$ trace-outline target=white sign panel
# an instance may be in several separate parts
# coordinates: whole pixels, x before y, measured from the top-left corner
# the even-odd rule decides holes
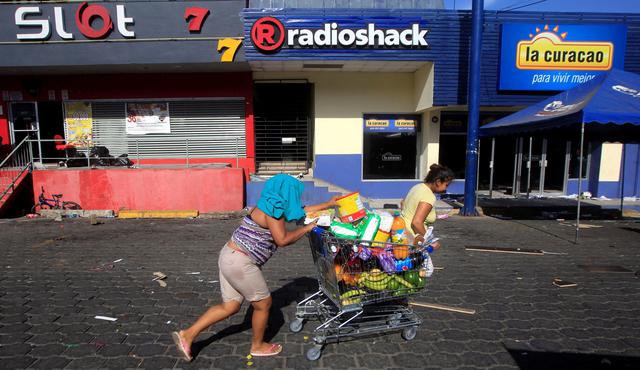
[[[126,103],[126,133],[130,135],[140,135],[156,133],[171,133],[170,126],[169,108],[168,103],[153,103],[146,102],[142,103]]]

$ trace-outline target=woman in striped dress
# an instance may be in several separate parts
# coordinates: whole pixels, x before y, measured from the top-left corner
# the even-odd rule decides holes
[[[293,244],[316,226],[316,221],[291,231],[285,229],[285,221],[299,220],[305,216],[305,212],[314,212],[335,206],[335,197],[325,203],[303,207],[301,203],[301,198],[304,188],[303,183],[289,175],[281,174],[273,177],[267,181],[257,204],[241,222],[221,251],[218,262],[220,286],[222,295],[222,303],[209,308],[196,322],[187,329],[171,333],[173,339],[184,360],[192,361],[191,345],[200,332],[212,325],[238,312],[244,300],[249,301],[253,307],[252,327],[253,334],[250,352],[252,356],[271,356],[279,354],[282,350],[282,345],[266,343],[263,339],[267,324],[269,311],[272,301],[269,289],[262,273],[261,268],[278,249]]]

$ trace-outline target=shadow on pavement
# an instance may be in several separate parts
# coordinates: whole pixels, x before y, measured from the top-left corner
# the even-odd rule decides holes
[[[271,341],[277,334],[285,323],[285,318],[282,309],[295,302],[300,301],[311,293],[315,293],[318,289],[318,285],[317,280],[309,277],[301,277],[289,282],[271,293],[273,301],[270,311],[268,325],[263,339],[267,342]],[[246,331],[251,329],[251,322],[253,309],[250,305],[247,309],[242,323],[227,327],[208,338],[200,341],[194,342],[191,349],[194,359],[200,351],[212,343],[228,336]]]
[[[516,350],[506,348],[517,364],[518,367],[523,370],[544,369],[579,369],[583,370],[592,369],[640,369],[640,358],[628,356],[597,354],[567,353],[541,352],[525,350]]]

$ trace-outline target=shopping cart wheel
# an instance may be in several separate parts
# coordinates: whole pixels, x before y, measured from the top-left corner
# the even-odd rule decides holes
[[[307,351],[306,356],[309,361],[314,361],[318,360],[321,356],[323,347],[320,345],[316,345],[312,347]]]
[[[296,333],[300,332],[302,330],[304,322],[304,320],[300,318],[297,318],[290,322],[289,328],[291,332]]]
[[[410,326],[412,327],[407,327],[402,330],[401,336],[404,340],[409,341],[415,338],[417,333],[417,326]]]

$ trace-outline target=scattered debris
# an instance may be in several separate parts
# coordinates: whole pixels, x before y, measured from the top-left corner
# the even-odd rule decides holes
[[[604,227],[600,225],[586,224],[580,224],[579,227],[581,229],[599,228]],[[576,227],[576,224],[574,223],[561,223],[561,225],[567,226]]]
[[[185,274],[190,275],[198,275],[201,273],[199,272],[188,272]]]
[[[97,220],[97,216],[95,214],[91,214],[90,217],[90,224],[92,225],[96,225],[103,224]]]
[[[446,219],[447,219],[451,216],[447,213],[443,214],[440,214],[435,217],[439,220]]]
[[[106,316],[98,316],[100,315],[93,317],[96,319],[109,321],[114,322],[112,321],[117,321],[117,318],[110,317]]]
[[[113,263],[117,263],[123,261],[122,257],[121,259],[116,259],[118,260],[113,261]]]
[[[563,280],[556,278],[555,278],[553,282],[553,284],[559,287],[573,287],[577,286],[577,283],[572,282]]]
[[[164,281],[163,280],[167,278],[167,275],[161,272],[155,272],[152,274],[156,277],[151,281],[157,281],[160,286],[162,287],[166,287],[167,285],[168,284]]]
[[[517,254],[538,255],[542,255],[545,253],[541,250],[534,249],[516,248],[506,248],[494,247],[472,246],[466,246],[465,249],[469,251],[491,252],[496,253],[508,253]]]
[[[115,267],[116,266],[112,263],[106,263],[90,269],[90,271],[98,272],[107,271],[113,270]]]
[[[220,282],[217,280],[211,280],[206,283],[211,283],[209,284]]]
[[[171,320],[169,320],[165,323],[167,324],[171,324]]]
[[[33,214],[28,214],[25,216],[29,219],[32,219],[40,217],[40,215],[35,213],[31,213]]]
[[[437,309],[442,310],[455,312],[467,314],[475,314],[477,310],[454,307],[442,305],[429,303],[417,302],[409,302],[410,305],[421,307]]]
[[[586,270],[590,272],[599,273],[633,273],[633,271],[625,268],[621,266],[609,265],[577,265],[578,267]]]
[[[446,268],[442,267],[434,267],[434,270],[443,270]]]
[[[155,278],[151,280],[153,281],[162,280],[167,278],[167,275],[161,272],[155,272],[152,274],[156,277]]]

